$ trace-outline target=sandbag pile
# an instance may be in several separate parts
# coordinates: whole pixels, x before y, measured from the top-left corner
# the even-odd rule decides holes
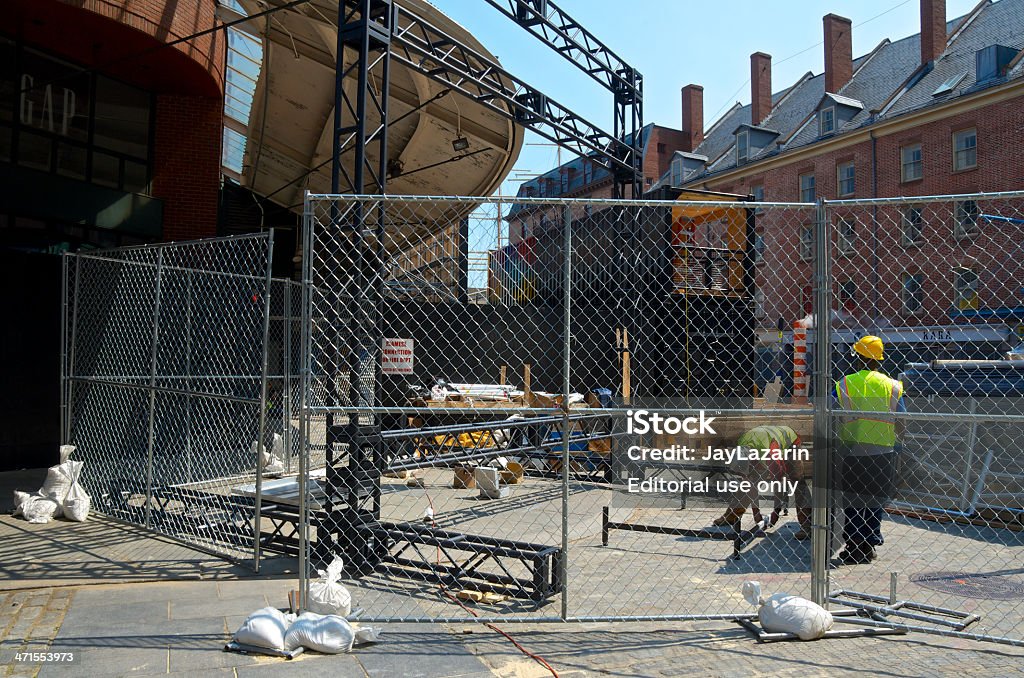
[[[348,653],[353,646],[377,641],[381,630],[374,627],[357,627],[344,618],[351,611],[351,597],[347,589],[339,582],[343,567],[343,560],[337,556],[326,570],[319,571],[320,579],[310,584],[308,606],[310,610],[297,616],[271,607],[261,609],[249,616],[233,636],[234,642],[247,648],[267,650],[271,653],[290,653],[303,648],[326,654]]]
[[[278,475],[284,472],[286,468],[282,458],[285,454],[283,437],[280,434],[274,433],[272,443],[269,450],[264,446],[262,457],[262,461],[263,475],[270,476]],[[259,441],[257,440],[252,442],[250,449],[255,457],[259,451]]]
[[[71,445],[62,445],[60,449],[60,463],[48,469],[46,479],[42,487],[34,494],[18,491],[14,491],[15,516],[22,515],[29,523],[44,524],[55,518],[64,517],[71,521],[82,522],[87,519],[91,506],[91,498],[80,484],[80,479],[85,462],[69,460],[76,447]]]

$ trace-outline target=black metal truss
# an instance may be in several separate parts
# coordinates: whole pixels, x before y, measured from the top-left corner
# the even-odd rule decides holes
[[[629,92],[635,98],[642,99],[642,76],[632,67],[627,64],[595,36],[550,0],[484,0],[504,15],[530,32],[610,91]]]
[[[602,129],[504,69],[496,61],[461,43],[454,37],[406,9],[397,6],[398,24],[392,39],[392,59],[424,74],[448,88],[582,156],[593,155],[610,169],[633,171],[633,148],[623,140]]]
[[[484,0],[489,4],[531,33],[611,92],[614,97],[614,138],[627,143],[631,150],[611,149],[612,154],[627,167],[617,166],[613,169],[613,197],[626,198],[625,187],[631,185],[633,198],[639,197],[642,191],[642,146],[639,137],[643,124],[643,77],[637,70],[627,64],[596,37],[550,0]]]

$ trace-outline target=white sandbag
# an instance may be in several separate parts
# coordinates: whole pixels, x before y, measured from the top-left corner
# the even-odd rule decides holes
[[[383,627],[359,627],[357,626],[353,628],[355,629],[354,645],[360,645],[374,643],[378,642],[383,630]]]
[[[13,515],[17,516],[22,514],[22,506],[34,495],[24,492],[15,490],[13,494],[14,507]]]
[[[307,649],[326,654],[334,654],[350,652],[355,639],[355,631],[343,617],[336,615],[320,615],[309,611],[299,616],[297,620],[292,624],[285,635],[284,642],[284,649],[289,652],[301,646]]]
[[[813,602],[800,597],[782,593],[775,594],[766,599],[762,598],[760,582],[747,580],[742,587],[743,596],[751,605],[759,606],[758,615],[762,628],[766,631],[774,633],[789,633],[797,635],[801,640],[814,640],[822,637],[833,625],[834,621],[831,613]]]
[[[91,508],[91,498],[85,491],[79,483],[75,481],[72,485],[62,505],[63,513],[64,517],[71,521],[82,522],[86,521]]]
[[[233,636],[233,640],[242,644],[279,651],[283,651],[285,646],[285,635],[296,618],[294,614],[284,613],[274,607],[266,607],[255,612],[247,618]]]
[[[334,560],[329,564],[326,570],[318,570],[319,579],[309,584],[309,595],[308,608],[311,612],[323,615],[334,615],[347,616],[351,611],[351,595],[345,586],[339,583],[343,568],[344,562],[341,557],[335,556]]]
[[[55,517],[59,516],[60,507],[57,502],[52,499],[35,495],[31,495],[21,506],[21,513],[29,523],[40,524],[45,524]]]
[[[285,470],[285,465],[278,455],[283,454],[284,448],[283,437],[279,434],[273,433],[273,441],[269,449],[264,445],[262,456],[263,475],[270,475],[283,473]],[[254,456],[258,454],[259,450],[259,441],[257,440],[252,442],[250,449]]]
[[[79,522],[85,522],[91,507],[91,498],[80,484],[80,480],[84,462],[67,460],[57,467],[60,473],[65,475],[69,481],[67,492],[59,498],[62,511],[65,518]]]

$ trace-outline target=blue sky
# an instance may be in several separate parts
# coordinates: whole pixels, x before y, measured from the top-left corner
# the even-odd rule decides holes
[[[855,57],[872,50],[883,38],[897,39],[919,32],[919,0],[849,0],[756,2],[752,0],[719,0],[699,3],[683,0],[560,0],[556,3],[644,75],[644,121],[676,128],[681,127],[680,88],[689,83],[703,84],[706,127],[735,101],[749,103],[749,55],[759,50],[773,55],[773,90],[783,89],[807,71],[823,71],[822,17],[829,12],[850,18],[853,23],[853,49]],[[480,0],[433,0],[434,4],[473,33],[509,71],[606,130],[612,131],[612,95],[529,34]],[[504,194],[514,193],[523,177],[558,166],[559,153],[546,140],[530,133],[514,172],[501,188]],[[977,0],[947,0],[947,19],[969,13]],[[572,155],[563,149],[562,162]]]

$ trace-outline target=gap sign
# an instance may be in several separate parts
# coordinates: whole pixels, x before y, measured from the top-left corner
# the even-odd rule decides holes
[[[383,341],[381,360],[382,373],[393,375],[414,375],[414,339],[386,338]]]

